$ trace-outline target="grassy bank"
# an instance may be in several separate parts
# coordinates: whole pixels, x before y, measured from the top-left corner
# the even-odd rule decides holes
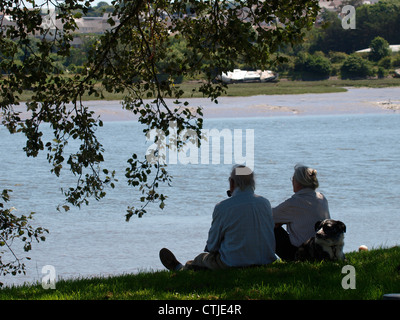
[[[291,81],[283,79],[281,81],[268,83],[238,83],[229,85],[228,89],[225,96],[242,96],[265,95],[303,94],[317,93],[325,93],[346,92],[348,87],[361,87],[378,88],[385,87],[400,86],[400,79],[392,78],[387,78],[383,79],[353,80],[346,80],[334,79],[318,81]],[[184,83],[180,85],[185,92],[191,92],[192,87],[196,87],[196,83]]]
[[[259,299],[263,300],[278,299],[358,299],[381,300],[384,293],[400,293],[400,247],[371,250],[367,252],[352,252],[347,254],[347,261],[338,263],[332,262],[312,263],[308,262],[288,263],[277,262],[269,266],[253,268],[235,269],[224,271],[204,271],[196,272],[190,271],[176,272],[162,271],[136,274],[129,274],[113,277],[70,280],[58,280],[55,289],[44,290],[40,284],[29,286],[7,287],[0,289],[0,299],[23,299],[36,300],[40,299],[97,300],[112,299],[123,300],[127,299],[138,300],[150,299],[161,300],[236,300]],[[343,289],[342,281],[348,283],[345,277],[351,274],[347,272],[342,273],[342,269],[346,264],[355,267],[355,289]]]
[[[229,85],[227,92],[222,96],[243,96],[266,95],[291,94],[324,93],[345,92],[347,87],[367,87],[374,88],[400,86],[400,78],[385,78],[383,79],[353,80],[334,80],[334,79],[319,81],[290,81],[283,79],[281,81],[268,83],[239,83]],[[200,82],[195,81],[181,83],[176,85],[185,92],[183,98],[187,98],[194,97],[194,98],[203,97],[196,89],[200,87]],[[114,94],[103,92],[105,100],[121,100],[124,93]],[[31,93],[27,91],[20,95],[20,101],[26,101],[30,99]],[[100,97],[85,95],[82,100],[98,100]],[[193,90],[195,90],[193,95]]]

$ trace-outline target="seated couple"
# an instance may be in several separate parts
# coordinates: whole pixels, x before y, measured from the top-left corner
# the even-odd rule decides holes
[[[167,269],[172,270],[199,269],[223,269],[231,267],[243,267],[269,264],[277,259],[276,255],[283,260],[288,261],[294,260],[295,252],[300,245],[315,234],[314,226],[317,221],[330,218],[327,200],[322,194],[316,191],[318,184],[316,170],[303,166],[296,165],[292,181],[294,195],[276,207],[272,209],[269,201],[265,198],[254,193],[255,185],[254,174],[249,168],[242,166],[234,166],[229,179],[230,188],[228,192],[231,196],[217,204],[214,209],[212,220],[204,253],[199,254],[198,256],[182,265],[170,250],[163,248],[160,252],[160,260]],[[281,225],[287,224],[287,232]]]

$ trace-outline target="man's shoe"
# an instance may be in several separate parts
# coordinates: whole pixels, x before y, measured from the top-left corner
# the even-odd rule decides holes
[[[183,267],[181,263],[179,262],[171,251],[165,248],[164,248],[162,249],[161,249],[159,254],[161,262],[167,269],[171,270],[176,271],[182,268]]]

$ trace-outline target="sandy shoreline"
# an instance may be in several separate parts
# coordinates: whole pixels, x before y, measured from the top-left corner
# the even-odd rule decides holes
[[[207,99],[196,98],[188,99],[191,107],[201,106],[203,108],[204,118],[231,118],[254,117],[293,116],[322,115],[357,114],[386,113],[400,113],[400,87],[394,88],[349,88],[347,92],[335,93],[309,94],[287,95],[265,95],[246,97],[222,97],[218,99],[218,105]],[[86,104],[98,115],[105,121],[126,121],[133,120],[137,118],[132,112],[122,109],[121,103],[114,101],[103,101],[97,102],[93,101]]]
[[[199,106],[203,107],[204,118],[231,118],[254,117],[293,116],[322,115],[359,114],[386,113],[400,113],[400,87],[392,87],[390,88],[348,88],[348,92],[313,94],[281,95],[264,95],[245,97],[222,97],[218,99],[218,104],[213,103],[209,99],[201,98],[186,99],[191,107],[196,108]],[[104,121],[129,121],[136,120],[138,116],[129,111],[123,109],[120,101],[103,101],[88,101],[84,104]],[[23,105],[16,107],[16,110],[20,110],[22,118],[27,115]]]

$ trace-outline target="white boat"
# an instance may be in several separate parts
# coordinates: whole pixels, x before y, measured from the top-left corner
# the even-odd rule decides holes
[[[224,83],[247,82],[267,82],[275,80],[279,75],[273,72],[274,71],[266,70],[249,71],[238,69],[234,69],[233,72],[222,73],[222,75],[218,78]]]

